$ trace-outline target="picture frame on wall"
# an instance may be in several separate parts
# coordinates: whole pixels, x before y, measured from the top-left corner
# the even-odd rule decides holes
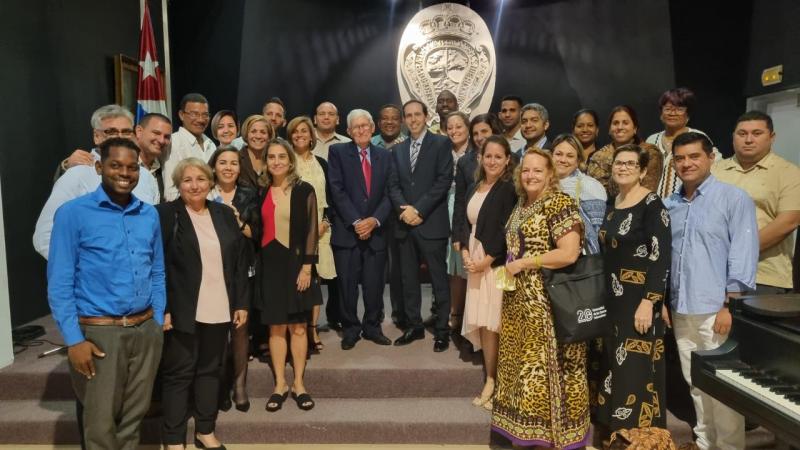
[[[116,54],[114,58],[115,88],[115,103],[126,108],[130,111],[135,114],[137,102],[138,66],[138,62],[134,58],[121,54]]]

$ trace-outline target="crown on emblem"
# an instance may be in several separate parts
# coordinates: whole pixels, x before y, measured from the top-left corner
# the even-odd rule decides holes
[[[475,26],[472,21],[466,20],[459,16],[454,14],[439,14],[430,19],[425,20],[420,23],[419,28],[421,33],[425,38],[430,39],[435,38],[439,36],[446,35],[459,37],[463,39],[470,39],[475,32]]]

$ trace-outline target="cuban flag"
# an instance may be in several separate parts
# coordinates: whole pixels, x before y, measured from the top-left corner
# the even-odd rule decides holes
[[[144,1],[144,11],[141,24],[140,33],[139,67],[138,74],[137,99],[136,124],[147,113],[160,113],[168,116],[164,91],[161,81],[157,50],[147,1]]]

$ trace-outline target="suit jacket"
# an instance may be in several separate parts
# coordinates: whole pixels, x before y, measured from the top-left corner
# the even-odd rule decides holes
[[[516,150],[512,149],[512,153],[518,157],[516,158],[521,158],[524,154],[526,149],[528,148],[527,142],[524,146]],[[552,151],[552,141],[548,136],[547,139],[543,145],[542,144],[541,149],[549,151]]]
[[[495,258],[492,264],[493,267],[505,264],[506,246],[505,225],[519,199],[512,180],[504,181],[498,180],[490,189],[480,209],[476,223],[476,239],[480,241],[486,254]],[[454,241],[460,242],[462,248],[468,248],[471,227],[467,219],[466,208],[477,189],[477,183],[472,183],[467,190],[466,200],[463,204],[463,210],[460,215],[463,221],[458,230],[464,230],[454,237]]]
[[[194,333],[197,303],[202,275],[202,263],[198,239],[184,202],[179,198],[173,201],[156,206],[160,218],[165,259],[167,290],[167,303],[166,312],[172,314],[172,323],[174,328],[187,333]],[[249,309],[250,290],[248,280],[247,242],[241,232],[232,209],[224,204],[208,201],[206,203],[221,247],[224,278],[231,310]]]
[[[469,228],[464,229],[463,227],[466,222],[466,198],[467,190],[474,181],[475,172],[478,166],[477,159],[478,154],[476,150],[470,147],[467,151],[456,163],[454,205],[453,209],[452,228],[452,233],[453,241],[457,241],[457,236],[469,235]]]
[[[352,224],[359,219],[375,217],[381,225],[374,229],[368,242],[372,250],[385,250],[386,244],[383,229],[391,212],[391,205],[386,191],[391,165],[391,154],[383,148],[370,144],[369,149],[371,169],[370,194],[367,193],[359,150],[354,142],[330,145],[328,159],[328,191],[332,204],[333,213],[331,244],[335,246],[351,248],[357,245],[359,240]]]
[[[453,178],[453,160],[449,138],[426,131],[418,156],[415,171],[411,173],[410,152],[411,138],[395,146],[392,152],[393,164],[389,180],[389,195],[396,214],[402,213],[401,205],[410,205],[420,212],[423,223],[415,227],[409,226],[400,220],[395,230],[396,237],[403,238],[412,231],[427,239],[447,239],[450,233],[450,222],[446,200]]]

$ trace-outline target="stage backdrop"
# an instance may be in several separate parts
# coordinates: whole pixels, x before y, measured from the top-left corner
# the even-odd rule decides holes
[[[527,102],[535,101],[547,106],[551,115],[551,135],[567,130],[573,112],[582,107],[596,108],[604,121],[608,111],[617,104],[628,103],[640,112],[643,135],[659,127],[655,102],[662,91],[674,85],[668,2],[660,0],[605,2],[574,0],[555,2],[533,2],[507,1],[502,9],[499,1],[470,2],[470,6],[485,20],[492,34],[497,56],[497,76],[493,110],[503,95],[517,94]],[[307,0],[288,2],[267,2],[247,0],[244,6],[237,105],[218,105],[235,106],[242,116],[259,111],[266,98],[279,95],[287,104],[290,116],[313,113],[315,105],[324,100],[333,101],[344,114],[357,106],[375,112],[383,103],[400,101],[396,78],[396,59],[401,36],[407,23],[420,7],[443,2],[322,2]]]

